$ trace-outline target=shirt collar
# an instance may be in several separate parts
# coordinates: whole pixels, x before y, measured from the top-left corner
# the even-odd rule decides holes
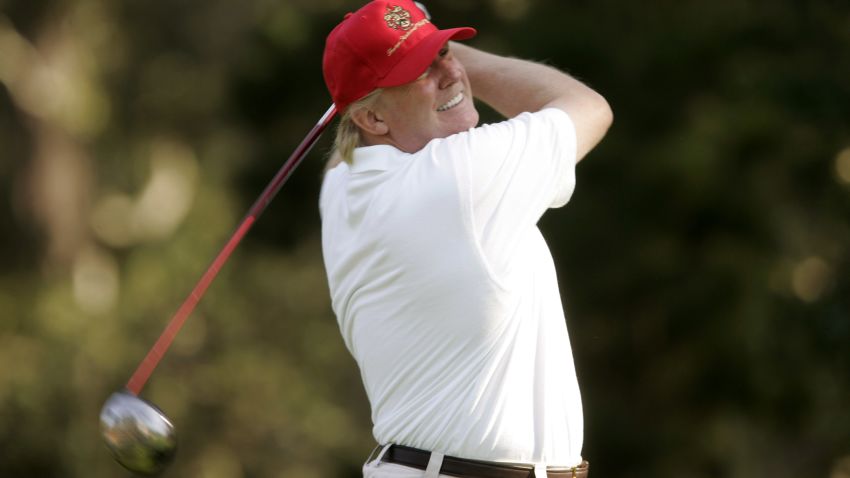
[[[385,171],[401,165],[410,155],[399,150],[393,146],[387,145],[375,145],[371,146],[359,147],[354,150],[352,165],[350,168],[351,172],[358,173],[368,171]]]

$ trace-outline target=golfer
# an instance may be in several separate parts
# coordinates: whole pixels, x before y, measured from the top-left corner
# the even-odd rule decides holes
[[[363,467],[364,477],[587,477],[587,464],[582,458],[583,424],[581,400],[553,260],[536,223],[547,209],[561,207],[570,199],[575,183],[574,167],[603,137],[613,118],[608,104],[600,95],[567,74],[541,64],[489,54],[451,41],[469,39],[477,33],[471,28],[439,29],[409,0],[375,0],[345,18],[327,37],[323,63],[325,82],[341,115],[332,162],[323,182],[320,203],[323,251],[332,302],[345,344],[357,362],[371,406],[374,436],[379,445]],[[509,119],[498,123],[479,126],[474,96]]]

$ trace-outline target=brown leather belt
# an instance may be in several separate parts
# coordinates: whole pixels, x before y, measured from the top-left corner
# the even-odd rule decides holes
[[[440,470],[440,474],[458,477],[493,478],[535,478],[533,466],[524,464],[513,464],[481,461],[445,456]],[[388,462],[425,470],[430,459],[430,452],[399,445],[391,445],[384,455],[382,461]],[[588,476],[589,465],[587,461],[583,461],[580,465],[572,468],[564,467],[547,467],[547,474],[549,478],[584,478]]]

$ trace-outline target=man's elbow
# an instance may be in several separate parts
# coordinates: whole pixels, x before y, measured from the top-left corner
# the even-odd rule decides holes
[[[613,122],[613,112],[607,100],[601,95],[593,91],[586,96],[582,108],[581,115],[576,125],[577,141],[577,161],[579,161],[597,145],[605,135]]]
[[[613,112],[609,103],[603,96],[598,93],[594,92],[594,105],[593,109],[595,113],[595,120],[598,129],[601,133],[600,140],[602,138],[613,123]]]

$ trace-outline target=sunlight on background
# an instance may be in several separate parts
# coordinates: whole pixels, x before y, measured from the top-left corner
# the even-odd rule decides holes
[[[850,185],[850,147],[849,147],[842,150],[837,156],[835,162],[835,170],[840,181],[846,184]]]
[[[830,284],[831,276],[831,270],[828,264],[824,260],[819,257],[809,257],[796,265],[793,271],[792,278],[792,287],[794,292],[798,298],[806,302],[813,302],[818,300],[825,292]]]
[[[103,196],[94,206],[91,216],[91,227],[96,236],[107,244],[114,247],[125,247],[131,245],[135,240],[130,224],[133,215],[134,201],[129,195],[121,193],[114,193]]]
[[[180,142],[169,140],[160,140],[153,143],[151,157],[151,178],[141,193],[131,215],[131,228],[137,237],[144,240],[154,240],[163,239],[171,235],[186,216],[192,203],[198,175],[198,164],[190,148]]]
[[[94,232],[102,240],[113,247],[124,247],[147,241],[163,240],[172,234],[189,213],[197,187],[198,175],[198,163],[193,152],[187,145],[172,139],[157,139],[151,145],[149,178],[136,199],[124,193],[113,193],[105,195],[96,202],[91,215],[91,225]]]
[[[118,264],[111,254],[97,248],[91,247],[80,252],[77,257],[72,270],[72,284],[74,297],[77,304],[85,313],[96,314],[102,314],[112,309],[117,302],[119,290],[119,275]]]
[[[828,478],[850,478],[850,456],[844,456],[846,457],[839,458],[834,465],[832,470]]]
[[[46,120],[54,121],[73,134],[89,137],[102,131],[109,118],[109,104],[100,87],[93,80],[97,62],[86,49],[86,45],[81,45],[70,32],[62,31],[49,41],[46,50],[39,51],[13,28],[6,17],[0,16],[0,70],[0,80],[6,85],[20,107],[34,116]]]

